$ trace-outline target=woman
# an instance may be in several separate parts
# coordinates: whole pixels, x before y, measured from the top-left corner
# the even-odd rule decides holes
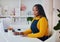
[[[40,4],[36,4],[35,6],[34,4],[33,10],[34,16],[35,16],[33,20],[32,19],[32,23],[30,29],[27,30],[23,32],[16,32],[13,34],[17,35],[21,35],[33,38],[38,38],[43,40],[47,39],[48,37],[48,21],[43,8]],[[45,39],[43,39],[44,37]]]

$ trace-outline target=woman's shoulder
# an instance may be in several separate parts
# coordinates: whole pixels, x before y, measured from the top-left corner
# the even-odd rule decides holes
[[[47,20],[46,17],[42,17],[38,20],[41,21],[42,21],[46,20],[47,22]]]
[[[42,17],[38,20],[42,19],[46,19],[46,17]]]

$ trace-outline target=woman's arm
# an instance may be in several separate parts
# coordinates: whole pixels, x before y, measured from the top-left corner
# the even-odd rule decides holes
[[[23,32],[23,33],[27,35],[28,34],[32,33],[31,29],[28,29]]]

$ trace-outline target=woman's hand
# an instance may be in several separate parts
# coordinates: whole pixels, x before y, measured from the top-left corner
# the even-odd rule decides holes
[[[24,35],[24,33],[22,32],[14,32],[14,35]]]
[[[8,30],[13,30],[13,27],[8,27]]]
[[[28,36],[25,34],[21,36],[26,37]]]
[[[25,34],[22,32],[14,32],[14,35],[22,35],[23,37],[27,37],[27,34]]]

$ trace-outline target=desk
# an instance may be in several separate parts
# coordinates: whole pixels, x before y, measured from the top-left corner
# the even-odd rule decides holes
[[[0,34],[3,34],[1,35],[0,36],[0,42],[42,42],[42,41],[36,38],[34,38],[22,37],[21,35],[17,36],[19,35],[13,35],[13,32],[9,31],[6,33],[5,32],[3,33],[0,32]]]
[[[3,24],[4,23],[0,22],[0,42],[36,42],[34,41],[39,42],[40,42],[42,41],[36,38],[34,38],[22,37],[21,35],[17,36],[13,35],[13,32],[12,31],[4,32],[4,29]],[[22,29],[21,31],[23,31]]]

